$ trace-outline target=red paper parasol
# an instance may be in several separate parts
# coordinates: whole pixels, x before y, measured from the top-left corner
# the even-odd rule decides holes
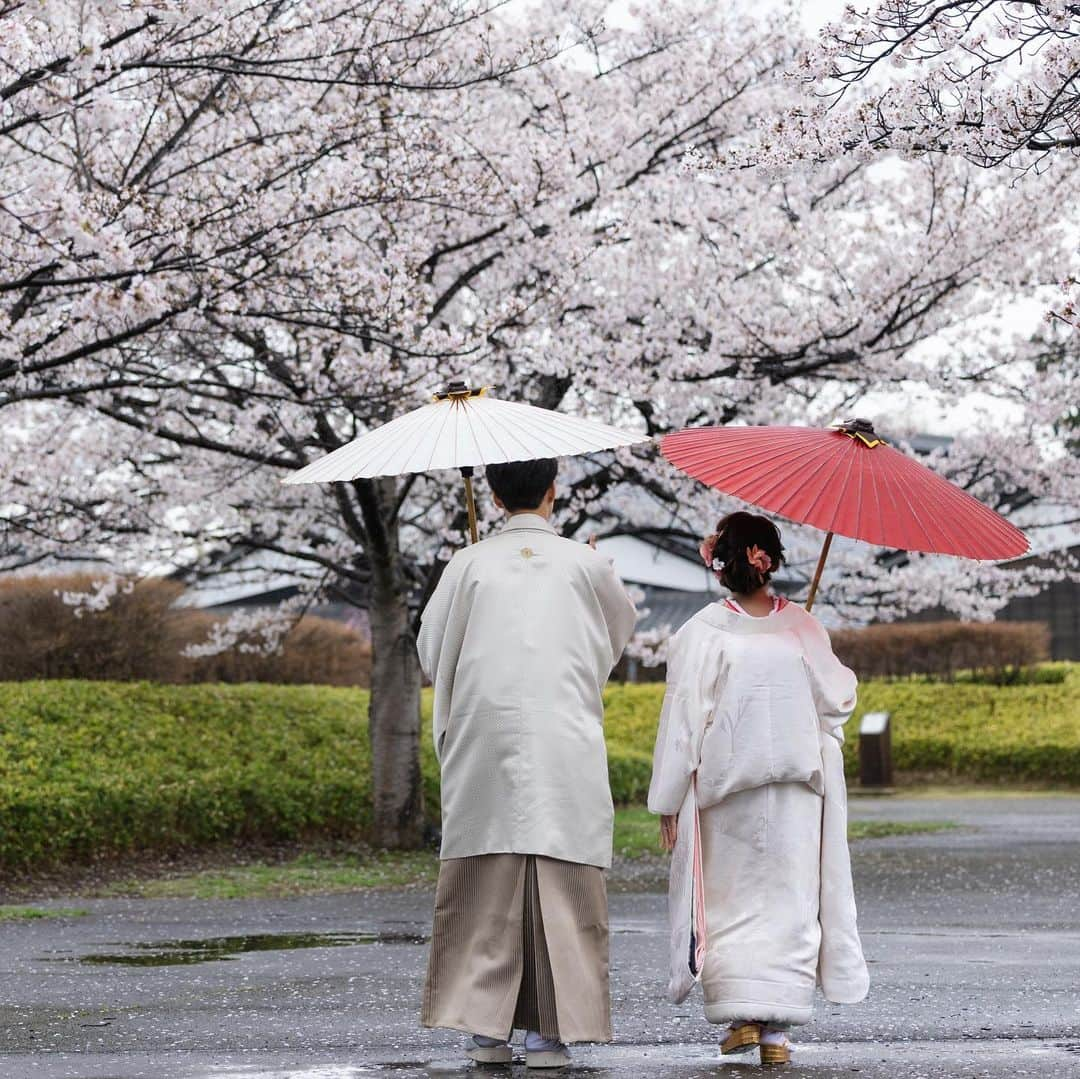
[[[806,607],[812,606],[833,533],[900,550],[949,554],[973,559],[998,560],[1020,556],[1029,550],[1028,540],[1020,530],[958,487],[878,438],[867,420],[848,420],[829,429],[761,426],[686,429],[663,437],[660,451],[678,468],[714,488],[795,521],[812,525],[827,533]]]

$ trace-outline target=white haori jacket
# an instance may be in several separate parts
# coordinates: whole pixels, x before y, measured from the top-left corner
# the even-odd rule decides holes
[[[855,1003],[865,998],[870,982],[858,934],[847,839],[847,805],[842,753],[843,726],[856,704],[856,677],[834,655],[826,630],[809,612],[791,602],[766,617],[753,618],[714,603],[700,611],[670,639],[668,655],[668,684],[658,732],[648,804],[653,813],[679,816],[678,841],[673,853],[669,902],[672,921],[670,998],[680,1003],[696,981],[688,966],[694,881],[692,848],[696,807],[714,806],[730,794],[772,783],[803,782],[823,797],[819,919],[822,932],[817,976],[825,997],[839,1003]],[[696,801],[692,778],[697,772]]]
[[[634,631],[637,613],[609,560],[587,545],[559,537],[542,515],[514,514],[501,532],[454,554],[423,614],[418,643],[421,666],[434,685],[433,736],[441,771],[442,859],[506,852],[532,854],[607,868],[611,863],[613,814],[603,730],[602,688]]]

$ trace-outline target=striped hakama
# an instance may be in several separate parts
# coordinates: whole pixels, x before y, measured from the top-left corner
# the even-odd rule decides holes
[[[563,1042],[606,1042],[611,1040],[606,882],[601,868],[532,855],[501,853],[442,860],[437,887],[431,949],[422,1012],[423,1026],[448,1028],[499,1039],[509,1038],[512,1029],[531,1030]]]

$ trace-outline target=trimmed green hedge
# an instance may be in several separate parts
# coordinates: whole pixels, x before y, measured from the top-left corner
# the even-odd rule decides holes
[[[71,859],[83,860],[134,850],[165,850],[208,844],[228,838],[283,839],[314,832],[349,835],[370,825],[370,757],[365,723],[367,692],[333,687],[298,687],[255,684],[174,686],[140,683],[51,681],[0,684],[0,865],[23,867]]]
[[[367,692],[351,688],[249,684],[176,686],[136,683],[52,681],[0,684],[0,866],[27,867],[72,859],[86,860],[136,850],[164,851],[236,838],[289,839],[309,834],[362,835],[370,824],[370,761],[366,727]],[[866,710],[889,710],[894,716],[893,759],[901,772],[941,772],[969,781],[1033,781],[1080,787],[1080,664],[1072,664],[1063,682],[1000,687],[967,683],[865,682],[845,753],[850,773],[855,770],[857,719]],[[612,685],[605,692],[610,775],[616,802],[640,805],[648,789],[653,744],[663,685]],[[430,694],[424,694],[425,722],[421,747],[426,805],[437,816],[438,774],[430,739]]]
[[[889,711],[893,717],[893,765],[901,772],[943,771],[963,780],[1036,782],[1080,787],[1080,664],[1054,664],[1042,669],[1065,669],[1064,681],[1001,686],[960,682],[946,685],[909,681],[892,682],[868,681],[860,687],[858,712],[848,726],[850,734],[844,751],[849,776],[856,774],[858,718],[866,711]]]

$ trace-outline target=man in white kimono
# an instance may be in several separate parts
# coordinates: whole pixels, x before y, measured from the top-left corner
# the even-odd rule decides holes
[[[458,1029],[473,1036],[466,1051],[477,1062],[510,1063],[512,1029],[526,1030],[526,1063],[531,1067],[559,1067],[569,1062],[566,1042],[611,1040],[605,870],[611,863],[613,815],[603,731],[602,688],[633,632],[637,613],[608,560],[588,545],[560,538],[549,521],[555,498],[555,460],[490,465],[485,472],[496,503],[509,517],[500,533],[455,553],[423,615],[418,647],[423,669],[434,685],[433,737],[440,765],[443,839],[430,960],[421,1021],[425,1026]]]

